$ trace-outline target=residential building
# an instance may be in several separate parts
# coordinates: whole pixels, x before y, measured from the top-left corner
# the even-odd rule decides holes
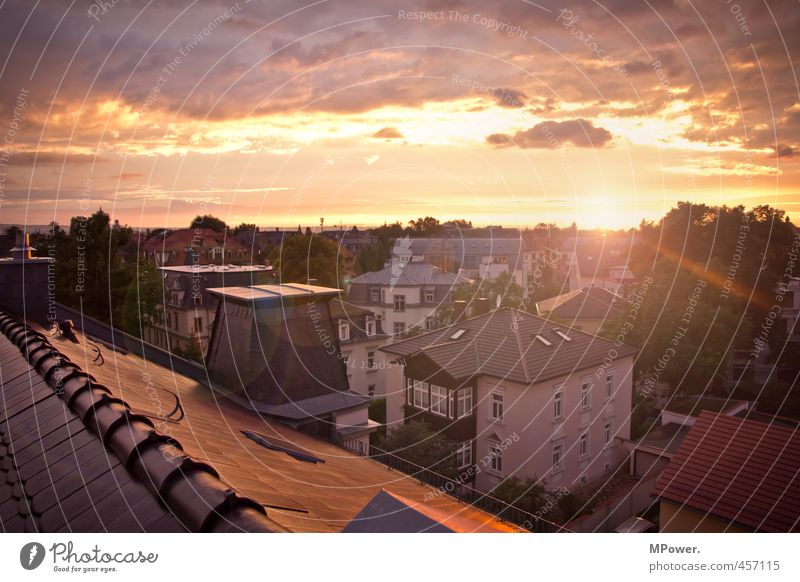
[[[367,230],[362,231],[355,226],[349,229],[327,230],[323,231],[322,235],[337,243],[340,248],[345,249],[352,255],[355,256],[366,247],[374,246],[378,244],[378,237],[372,234]]]
[[[590,287],[599,287],[607,289],[626,298],[632,290],[636,279],[629,267],[630,258],[633,242],[633,234],[619,234],[596,236],[586,235],[568,239],[561,246],[561,252],[568,254],[569,272],[569,289],[574,290]]]
[[[336,332],[346,367],[350,390],[374,399],[385,399],[386,395],[385,387],[386,354],[379,349],[389,341],[390,336],[384,333],[381,326],[382,322],[369,310],[354,305],[340,299],[331,299],[330,306],[333,328]]]
[[[438,326],[437,310],[452,307],[452,293],[458,286],[467,285],[471,282],[464,277],[445,271],[423,262],[402,262],[395,260],[392,264],[379,271],[366,273],[351,280],[348,289],[348,303],[371,310],[381,322],[383,330],[395,337],[400,337],[413,328],[420,330],[430,330]]]
[[[459,238],[400,238],[395,241],[392,253],[393,259],[403,263],[426,262],[445,271],[459,274],[470,279],[488,278],[492,279],[503,273],[509,273],[514,281],[526,291],[528,286],[528,267],[524,260],[523,241],[520,235],[512,238],[481,237]]]
[[[227,236],[225,232],[220,232],[207,228],[188,228],[177,230],[154,236],[143,242],[141,248],[142,258],[153,262],[158,266],[173,266],[198,264],[202,265],[211,264],[252,264],[251,247],[246,246],[232,237]]]
[[[592,334],[597,334],[604,323],[609,320],[615,320],[627,314],[631,304],[628,300],[612,291],[601,287],[585,287],[537,302],[536,307],[537,315]]]
[[[213,324],[217,306],[217,296],[206,291],[211,288],[272,283],[275,279],[272,266],[249,266],[202,265],[164,267],[158,268],[163,274],[165,305],[163,305],[163,321],[145,325],[143,329],[143,340],[169,351],[181,353],[197,348],[201,353],[205,353]]]
[[[660,531],[671,533],[694,532],[706,533],[729,532],[800,532],[800,457],[800,434],[797,430],[774,424],[716,414],[708,411],[702,411],[657,481],[655,492],[660,502]]]
[[[460,444],[456,453],[459,467],[475,467],[474,487],[488,492],[510,476],[536,478],[549,490],[584,484],[608,475],[626,460],[627,455],[620,442],[630,436],[631,389],[634,349],[512,309],[501,309],[383,347],[400,365],[387,371],[387,394],[404,394],[405,398],[391,398],[387,410],[387,423],[394,424],[419,418]]]

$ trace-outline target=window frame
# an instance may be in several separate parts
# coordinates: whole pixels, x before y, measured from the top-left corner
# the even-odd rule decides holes
[[[503,423],[504,413],[504,394],[502,390],[495,389],[490,393],[489,406],[489,420]],[[499,407],[499,415],[496,414],[496,407]]]
[[[564,466],[564,458],[563,443],[557,443],[552,445],[551,467],[551,471],[554,473],[562,471]]]
[[[581,382],[580,406],[581,410],[585,411],[591,409],[591,401],[592,383],[589,379]]]
[[[615,373],[611,372],[606,374],[605,381],[605,400],[608,401],[614,398],[614,393]]]
[[[456,457],[456,465],[459,470],[469,467],[473,464],[472,461],[473,444],[472,440],[469,440],[461,442],[455,453]]]
[[[562,386],[556,390],[553,396],[553,420],[556,421],[564,419],[564,410],[565,392]]]
[[[589,432],[585,431],[579,435],[578,444],[578,453],[579,459],[584,459],[590,455]]]
[[[430,408],[430,397],[429,384],[424,382],[412,379],[413,385],[413,406],[417,408],[426,410]]]
[[[449,396],[447,388],[442,387],[434,384],[429,384],[430,388],[430,412],[439,416],[447,417],[448,407]]]
[[[472,385],[468,387],[459,389],[456,399],[455,416],[456,419],[464,418],[472,415],[474,403],[473,398],[474,394]]]
[[[613,421],[608,421],[604,423],[604,434],[605,446],[610,446],[613,440]]]
[[[434,303],[435,301],[435,289],[424,289],[423,292],[423,302],[426,303]]]
[[[488,468],[489,472],[499,475],[503,475],[503,448],[499,442],[491,441],[488,443],[489,455],[489,466]]]
[[[393,311],[397,313],[405,313],[406,309],[405,310],[406,302],[406,296],[403,294],[393,294]]]
[[[349,341],[350,337],[350,326],[348,322],[344,321],[340,321],[339,326],[338,333],[340,341]]]
[[[367,317],[365,324],[365,332],[367,337],[374,337],[377,333],[377,323],[375,319],[371,317]]]

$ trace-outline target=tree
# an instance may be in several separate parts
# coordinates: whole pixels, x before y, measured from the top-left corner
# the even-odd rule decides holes
[[[517,477],[510,477],[506,479],[492,491],[492,496],[529,513],[534,514],[541,511],[546,504],[548,498],[543,486],[539,483],[537,478],[528,478],[524,480]]]
[[[421,217],[416,220],[410,220],[409,224],[414,233],[421,236],[432,236],[441,232],[442,226],[439,220],[433,217],[427,216],[429,217],[421,218]]]
[[[284,238],[283,243],[272,249],[270,258],[273,264],[279,269],[280,281],[284,283],[294,282],[307,283],[313,281],[320,286],[339,287],[340,274],[343,273],[342,260],[336,243],[327,238],[309,232],[303,235]]]
[[[356,257],[355,264],[355,271],[356,275],[381,270],[389,257],[389,252],[381,248],[380,245],[373,245],[362,248]]]
[[[387,432],[386,438],[379,440],[378,448],[417,465],[423,467],[452,478],[457,474],[457,470],[454,452],[458,445],[441,434],[435,432],[424,422],[415,420]]]
[[[132,266],[135,270],[133,279],[128,287],[123,304],[121,322],[121,328],[135,336],[140,337],[145,326],[157,325],[163,323],[163,309],[161,305],[163,301],[163,280],[155,264],[151,262],[143,262]]]
[[[233,236],[235,236],[240,233],[244,232],[254,234],[258,232],[258,227],[253,223],[247,223],[243,222],[234,228],[232,232]]]
[[[196,216],[192,221],[189,228],[207,228],[219,232],[224,232],[227,227],[226,223],[222,220],[210,214]]]

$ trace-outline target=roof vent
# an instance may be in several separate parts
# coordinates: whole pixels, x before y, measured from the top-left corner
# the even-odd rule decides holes
[[[467,330],[463,328],[459,329],[450,336],[450,339],[455,340],[456,340],[463,336],[463,335]]]
[[[550,341],[546,338],[541,335],[537,334],[536,336],[535,334],[535,339],[539,341],[546,346],[552,346],[552,342]]]
[[[567,334],[560,330],[556,329],[557,330],[552,330],[564,340],[568,342],[572,341],[572,338],[567,335]]]

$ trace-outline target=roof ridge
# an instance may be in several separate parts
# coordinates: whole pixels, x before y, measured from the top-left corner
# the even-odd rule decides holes
[[[113,396],[110,389],[95,382],[93,378],[59,351],[40,333],[35,331],[17,318],[0,309],[0,330],[20,351],[33,368],[64,403],[99,440],[106,450],[116,456],[133,477],[145,485],[156,499],[162,504],[190,531],[228,532],[233,531],[272,532],[284,529],[268,517],[263,506],[250,498],[241,496],[221,480],[217,471],[210,465],[196,461],[184,452],[179,442],[156,431],[150,418],[134,413],[126,402]]]

